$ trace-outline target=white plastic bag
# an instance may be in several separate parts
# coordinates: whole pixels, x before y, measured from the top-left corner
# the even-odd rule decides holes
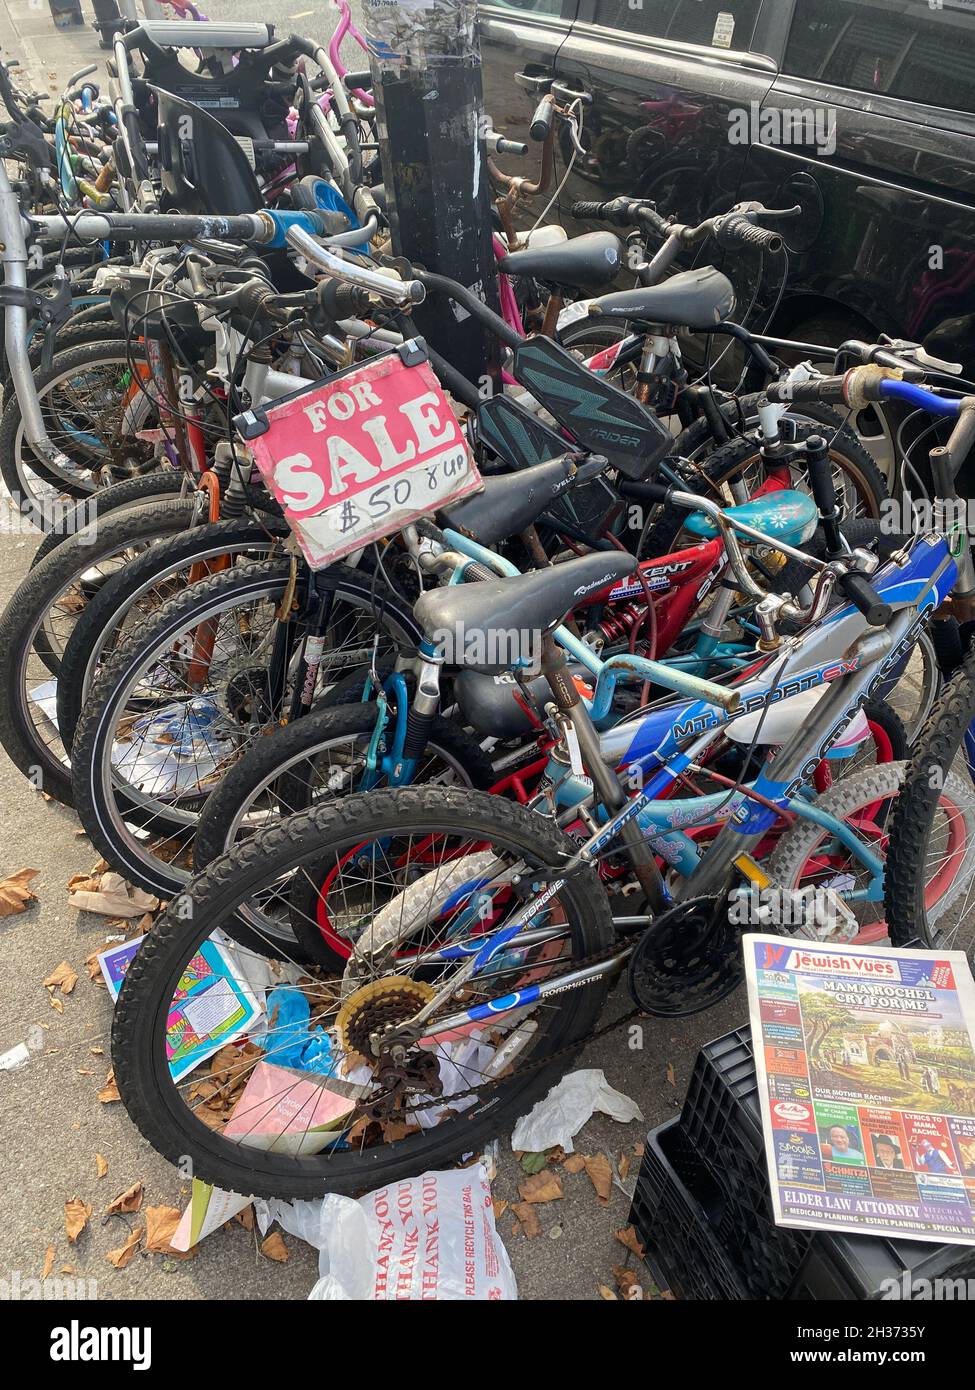
[[[541,1152],[560,1144],[566,1153],[573,1152],[572,1139],[597,1110],[620,1122],[627,1122],[644,1119],[642,1113],[634,1101],[609,1085],[601,1069],[585,1069],[567,1074],[536,1104],[528,1115],[519,1119],[512,1134],[511,1143],[512,1151]]]
[[[374,1191],[358,1200],[328,1194],[321,1203],[268,1203],[268,1215],[320,1249],[320,1277],[309,1297],[314,1300],[516,1300],[516,1283],[506,1250],[496,1231],[490,1186],[485,1169],[480,1163],[468,1169],[430,1172]]]

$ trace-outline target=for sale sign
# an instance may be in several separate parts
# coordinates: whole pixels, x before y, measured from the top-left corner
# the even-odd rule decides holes
[[[481,481],[460,425],[419,344],[411,341],[395,352],[340,373],[267,407],[247,412],[235,422],[250,445],[257,464],[312,567],[321,568],[371,542],[391,536],[416,519],[481,488]]]

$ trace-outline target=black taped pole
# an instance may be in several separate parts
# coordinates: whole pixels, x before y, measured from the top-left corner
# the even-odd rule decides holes
[[[392,0],[365,0],[365,27],[369,37],[382,171],[394,253],[465,285],[497,313],[499,306],[491,227],[491,202],[483,140],[484,123],[481,61],[475,26],[475,0],[431,0],[402,4]],[[487,394],[500,377],[500,345],[468,312],[437,295],[431,295],[414,313],[417,328],[449,363]]]

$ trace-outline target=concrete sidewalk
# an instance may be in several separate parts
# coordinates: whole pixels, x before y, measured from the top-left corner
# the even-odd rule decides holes
[[[318,1274],[312,1249],[288,1237],[289,1262],[273,1263],[260,1255],[253,1236],[236,1223],[206,1240],[195,1257],[181,1262],[162,1255],[138,1255],[125,1270],[116,1270],[105,1260],[144,1219],[103,1215],[108,1203],[137,1180],[145,1184],[145,1205],[184,1205],[189,1185],[142,1141],[120,1104],[98,1101],[109,1067],[110,1000],[88,977],[84,961],[106,938],[105,920],[70,910],[65,886],[70,876],[90,869],[96,858],[70,810],[43,800],[0,752],[0,805],[3,809],[0,878],[29,866],[40,871],[33,884],[39,900],[21,916],[0,917],[0,1055],[21,1042],[30,1046],[30,1062],[17,1072],[0,1071],[0,1123],[5,1159],[0,1211],[0,1281],[40,1279],[48,1247],[53,1247],[53,1275],[68,1266],[76,1279],[92,1280],[98,1299],[305,1298]],[[620,1029],[589,1047],[576,1065],[602,1067],[611,1085],[634,1097],[647,1120],[622,1126],[598,1116],[575,1140],[580,1154],[606,1153],[614,1163],[642,1139],[646,1128],[673,1115],[683,1095],[698,1046],[746,1017],[742,993],[721,1008],[691,1020],[647,1022],[639,1033]],[[612,1266],[636,1261],[613,1238],[626,1221],[630,1199],[617,1181],[607,1206],[600,1206],[586,1172],[564,1176],[564,1199],[538,1208],[544,1233],[532,1241],[516,1233],[510,1209],[498,1221],[525,1299],[598,1299],[598,1285],[613,1285]],[[0,0],[0,45],[5,55],[19,56],[39,87],[56,94],[74,69],[105,56],[92,29],[56,31],[47,11],[23,0]],[[16,533],[0,536],[0,604],[6,604],[27,569],[37,538]],[[499,1135],[502,1158],[494,1192],[505,1201],[518,1201],[517,1184],[526,1177],[511,1155],[508,1135]],[[79,973],[79,984],[57,1012],[41,982],[65,959]],[[89,1227],[72,1246],[65,1236],[63,1204],[75,1196],[94,1208]],[[216,17],[259,18],[257,3],[221,1],[207,10]],[[322,35],[328,30],[323,5],[303,28]],[[619,1015],[630,1006],[621,990],[611,1004]],[[108,1163],[107,1176],[97,1177],[96,1153]],[[639,1163],[633,1162],[625,1187],[632,1189]]]

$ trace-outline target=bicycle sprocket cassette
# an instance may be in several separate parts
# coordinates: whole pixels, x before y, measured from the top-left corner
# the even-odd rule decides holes
[[[723,897],[699,897],[677,904],[658,916],[640,937],[631,956],[628,972],[629,991],[638,1007],[649,1015],[664,1017],[684,1017],[703,1011],[727,997],[744,978],[744,961],[739,930],[729,920],[728,899]]]

